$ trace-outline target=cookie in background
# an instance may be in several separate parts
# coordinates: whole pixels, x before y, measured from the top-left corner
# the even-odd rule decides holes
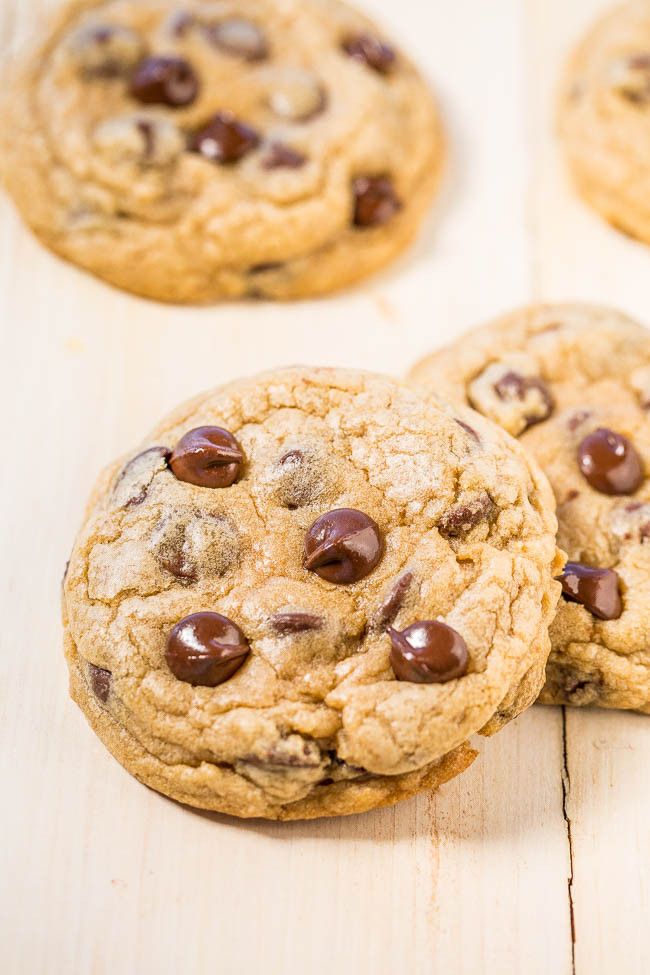
[[[650,713],[650,332],[616,311],[577,303],[524,307],[486,326],[465,334],[452,346],[435,353],[414,367],[409,378],[455,404],[469,405],[516,437],[547,474],[556,497],[559,527],[558,544],[569,556],[562,576],[563,598],[551,631],[552,648],[542,702],[630,709]]]
[[[3,79],[1,102],[0,176],[28,224],[47,246],[69,261],[128,291],[163,301],[197,303],[243,297],[289,299],[331,292],[364,277],[394,259],[413,239],[427,211],[442,169],[443,141],[437,108],[426,83],[401,49],[367,18],[338,0],[226,0],[218,4],[202,0],[76,0],[65,5],[38,45],[18,59]]]
[[[633,0],[608,12],[590,30],[572,55],[562,81],[559,105],[559,127],[564,150],[575,185],[585,200],[616,228],[635,238],[650,244],[650,1]]]

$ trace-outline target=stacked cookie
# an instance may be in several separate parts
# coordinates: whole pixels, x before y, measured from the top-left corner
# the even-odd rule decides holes
[[[552,493],[537,465],[508,434],[463,406],[452,408],[397,381],[360,372],[294,368],[245,380],[202,396],[163,421],[140,448],[118,462],[100,478],[63,584],[66,645],[73,695],[112,754],[143,782],[185,803],[238,815],[288,819],[359,812],[435,786],[464,769],[474,757],[467,737],[495,732],[534,701],[542,687],[561,570]]]
[[[458,343],[424,360],[411,372],[411,378],[454,402],[470,405],[517,437],[547,474],[557,501],[560,546],[569,557],[560,577],[564,595],[551,630],[552,648],[542,702],[624,708],[650,713],[650,434],[650,335],[646,329],[614,311],[579,305],[549,305],[523,309],[463,337]]]

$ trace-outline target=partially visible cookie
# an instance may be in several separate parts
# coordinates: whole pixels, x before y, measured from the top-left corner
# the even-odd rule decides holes
[[[571,304],[526,307],[462,337],[454,346],[431,356],[415,367],[410,377],[455,403],[469,404],[516,436],[548,475],[558,503],[559,547],[567,552],[569,561],[562,575],[564,599],[551,630],[552,647],[543,702],[634,709],[650,713],[650,332],[614,310]]]
[[[0,175],[27,222],[47,245],[67,259],[122,288],[152,298],[174,302],[205,302],[236,297],[293,298],[328,292],[362,278],[391,260],[411,241],[424,216],[440,174],[443,152],[439,116],[427,85],[406,56],[368,18],[336,0],[68,0],[41,44],[21,58],[4,79],[1,98]]]
[[[594,25],[573,54],[562,82],[559,107],[559,126],[566,156],[577,188],[587,201],[617,229],[650,243],[650,1],[633,0],[607,13]]]
[[[108,469],[99,481],[69,563],[64,585],[65,642],[73,695],[105,744],[127,769],[146,784],[182,802],[239,816],[290,819],[361,812],[434,787],[464,769],[474,757],[466,739],[476,732],[491,734],[531,703],[541,688],[549,646],[548,630],[559,596],[555,509],[549,484],[516,443],[472,411],[426,400],[396,381],[359,372],[321,369],[288,369],[237,382],[195,399],[164,420],[141,447]]]

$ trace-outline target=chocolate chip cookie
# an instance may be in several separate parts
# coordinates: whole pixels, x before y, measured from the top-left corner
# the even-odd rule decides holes
[[[396,381],[359,372],[294,368],[240,381],[200,397],[164,420],[140,448],[111,467],[100,477],[64,581],[65,642],[73,696],[113,755],[142,782],[184,803],[241,816],[292,819],[360,812],[438,785],[466,768],[474,756],[467,736],[492,733],[532,702],[540,691],[549,647],[548,630],[559,596],[555,509],[548,482],[515,442],[474,412],[427,400]]]
[[[209,302],[226,297],[292,298],[328,292],[366,276],[395,257],[414,237],[438,181],[443,153],[438,113],[427,86],[406,56],[370,20],[336,0],[77,0],[67,3],[40,45],[11,69],[1,95],[0,172],[25,219],[43,241],[62,256],[114,284],[141,295],[171,302]]]
[[[435,393],[469,404],[519,438],[549,477],[557,499],[560,547],[567,552],[569,561],[560,576],[564,597],[551,631],[552,649],[542,702],[634,709],[650,714],[650,332],[616,312],[589,306],[568,304],[525,308],[461,338],[453,347],[435,354],[415,367],[412,378],[428,385]]]
[[[650,160],[648,150],[650,131],[650,3],[646,0],[634,0],[616,8],[594,25],[572,56],[562,84],[559,108],[559,125],[566,155],[577,188],[589,203],[617,228],[646,242],[650,242]]]

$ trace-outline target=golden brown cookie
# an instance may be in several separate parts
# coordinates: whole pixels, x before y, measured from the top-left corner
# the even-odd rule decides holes
[[[561,575],[564,598],[551,630],[552,650],[542,702],[634,709],[650,713],[650,369],[650,332],[615,311],[584,305],[568,304],[527,307],[473,332],[416,366],[410,377],[455,403],[469,404],[519,438],[550,479],[558,503],[559,547],[568,553],[569,562]]]
[[[589,203],[617,228],[646,242],[650,242],[650,4],[647,0],[634,0],[610,11],[594,25],[573,54],[562,83],[559,107],[559,122],[562,141],[572,175],[579,191]]]
[[[461,771],[474,757],[467,737],[494,732],[537,698],[549,649],[548,631],[559,593],[553,497],[544,476],[511,438],[473,412],[427,400],[396,381],[360,372],[295,368],[243,380],[201,396],[162,422],[140,448],[109,468],[99,480],[70,561],[64,588],[65,639],[73,696],[113,755],[141,781],[184,803],[246,817],[289,819],[359,812],[432,788]]]
[[[439,178],[443,153],[438,113],[426,84],[405,55],[367,18],[336,0],[75,0],[66,4],[42,42],[18,61],[3,82],[0,175],[27,222],[46,244],[62,256],[114,284],[147,297],[174,302],[203,302],[239,297],[294,298],[328,292],[362,278],[393,259],[414,237]]]

